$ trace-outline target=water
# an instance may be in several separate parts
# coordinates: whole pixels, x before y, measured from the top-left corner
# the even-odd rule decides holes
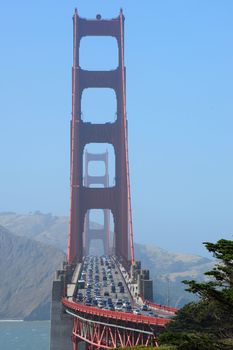
[[[0,321],[0,350],[49,350],[49,341],[50,325],[50,321],[35,321],[31,322],[29,321],[25,322],[15,321]]]

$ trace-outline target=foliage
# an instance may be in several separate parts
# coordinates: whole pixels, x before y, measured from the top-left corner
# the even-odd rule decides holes
[[[159,340],[161,344],[168,345],[175,345],[177,350],[199,350],[232,349],[233,329],[233,241],[225,240],[221,239],[215,244],[207,242],[204,243],[206,247],[214,256],[219,262],[212,270],[205,273],[210,279],[206,282],[199,283],[193,280],[183,282],[188,286],[187,291],[200,295],[200,301],[195,303],[189,303],[178,311],[174,321],[167,325],[164,333],[160,335]]]
[[[233,241],[226,240],[222,239],[215,244],[207,242],[204,242],[204,244],[209,251],[213,253],[214,257],[221,261],[221,263],[216,265],[212,270],[205,273],[205,275],[210,277],[212,279],[210,281],[203,283],[198,283],[194,280],[188,281],[182,281],[188,286],[187,291],[197,294],[203,299],[201,300],[215,301],[221,305],[225,309],[231,308],[233,311]]]
[[[216,344],[215,340],[211,338],[208,334],[204,334],[196,332],[186,332],[174,333],[166,332],[160,336],[160,341],[169,344],[176,345],[175,349],[180,350],[204,350],[202,349],[209,350],[220,350],[220,347]]]

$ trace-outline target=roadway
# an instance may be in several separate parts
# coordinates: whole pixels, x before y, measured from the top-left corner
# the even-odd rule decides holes
[[[170,312],[161,308],[160,306],[156,307],[156,305],[150,306],[144,304],[140,298],[136,300],[133,298],[126,283],[125,272],[124,268],[120,265],[114,257],[106,256],[96,257],[98,256],[86,256],[83,261],[80,273],[80,278],[77,283],[75,291],[74,300],[76,302],[84,305],[106,310],[117,311],[128,313],[132,313],[136,315],[141,315],[153,317],[168,318],[174,317],[174,312]]]

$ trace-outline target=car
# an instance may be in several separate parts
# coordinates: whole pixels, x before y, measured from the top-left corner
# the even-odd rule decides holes
[[[115,309],[118,310],[122,310],[123,304],[121,299],[118,299],[115,303]]]
[[[100,308],[104,308],[105,306],[103,302],[104,301],[100,301],[99,303],[98,301],[98,307]]]
[[[122,305],[117,305],[119,306],[115,306],[115,310],[118,311],[122,311]]]
[[[109,304],[106,308],[106,309],[111,311],[115,311],[115,309],[112,303],[110,306]]]
[[[141,310],[144,311],[148,311],[149,309],[147,304],[143,304],[141,307]]]
[[[118,271],[116,269],[115,274],[118,274]]]
[[[120,303],[123,304],[123,300],[120,298],[119,297],[116,301],[116,303]]]
[[[119,287],[119,292],[122,293],[124,293],[124,287],[122,286]]]
[[[119,288],[121,286],[123,286],[123,284],[120,280],[118,283]]]
[[[139,309],[134,309],[133,312],[135,315],[141,315],[141,310]]]
[[[124,300],[123,305],[123,307],[131,306],[131,304],[128,300]]]
[[[123,311],[125,312],[132,313],[132,309],[131,305],[127,305],[129,306],[123,307]]]
[[[104,294],[104,296],[109,296],[109,292],[107,291],[105,291]]]
[[[114,293],[116,292],[116,287],[115,286],[111,286],[111,292]]]

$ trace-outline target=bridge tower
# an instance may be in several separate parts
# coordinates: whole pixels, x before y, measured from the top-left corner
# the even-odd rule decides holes
[[[109,20],[101,19],[100,15],[96,15],[96,19],[90,20],[84,19],[78,16],[76,9],[73,18],[73,45],[72,90],[72,109],[71,132],[71,186],[70,209],[70,219],[68,245],[68,263],[73,264],[81,262],[84,254],[84,246],[83,237],[85,216],[88,210],[93,209],[108,209],[112,212],[114,221],[115,243],[115,254],[122,259],[127,264],[129,261],[134,262],[133,240],[129,174],[127,130],[124,53],[124,18],[122,10],[117,18]],[[84,146],[89,143],[108,143],[113,146],[115,153],[116,182],[114,187],[95,188],[86,187],[83,183],[83,160]],[[79,50],[81,38],[86,36],[111,36],[116,38],[118,45],[118,66],[115,70],[107,71],[90,71],[82,69],[79,64]],[[98,124],[87,123],[82,120],[81,100],[83,91],[88,88],[109,88],[113,89],[116,95],[117,105],[117,116],[116,121],[112,123]],[[128,249],[128,241],[130,244],[130,249]],[[130,251],[130,258],[128,251]]]
[[[108,151],[104,152],[106,153],[96,154],[90,153],[86,151],[85,154],[85,169],[84,186],[89,187],[92,185],[101,185],[107,189],[109,186],[108,160]],[[90,223],[90,210],[87,210],[84,227],[84,249],[85,255],[89,255],[90,247],[91,240],[101,240],[103,244],[104,252],[105,256],[110,254],[110,246],[109,248],[110,242],[110,214],[108,209],[103,209],[104,219],[104,224],[101,229],[97,228],[91,228]],[[88,169],[88,164],[93,161],[101,161],[104,163],[105,169],[104,175],[100,176],[93,176],[89,174]]]
[[[163,317],[154,317],[147,315],[139,315],[118,310],[108,310],[92,305],[87,292],[88,282],[86,270],[92,273],[89,278],[93,279],[93,270],[87,268],[88,257],[83,263],[83,258],[89,247],[90,241],[97,233],[89,228],[89,213],[90,209],[111,210],[114,222],[114,257],[108,257],[109,261],[105,261],[105,267],[115,270],[116,283],[118,287],[117,293],[124,293],[137,307],[153,297],[152,282],[149,278],[149,271],[141,269],[140,262],[134,263],[134,258],[128,153],[125,80],[124,51],[124,18],[122,10],[117,18],[109,20],[102,19],[98,14],[94,20],[81,19],[75,9],[73,20],[74,45],[72,75],[72,109],[71,132],[71,180],[70,219],[68,243],[68,259],[56,273],[53,283],[52,293],[50,350],[106,349],[132,347],[139,345],[148,346],[158,346],[156,335],[169,320]],[[79,64],[79,50],[81,38],[86,36],[111,36],[116,38],[118,45],[118,65],[115,70],[107,71],[93,71],[83,70]],[[110,88],[114,90],[117,102],[117,118],[113,123],[97,124],[88,123],[82,120],[81,100],[83,91],[88,88]],[[85,146],[90,143],[108,143],[113,146],[115,154],[115,183],[113,187],[109,187],[108,168],[108,154],[100,154],[84,153]],[[95,161],[105,161],[105,175],[101,177],[93,177],[88,174],[88,162]],[[102,238],[106,242],[105,251],[109,250],[109,223],[106,218],[107,231],[101,233]],[[151,302],[150,306],[157,312],[160,308],[163,315],[167,311],[176,311]],[[117,299],[116,290],[108,291],[113,299]],[[103,296],[106,292],[105,287],[101,285]],[[91,187],[96,184],[101,184],[105,187]],[[92,258],[96,263],[96,259],[101,265],[101,259]],[[93,260],[90,266],[94,266]],[[83,160],[85,156],[85,167]]]

